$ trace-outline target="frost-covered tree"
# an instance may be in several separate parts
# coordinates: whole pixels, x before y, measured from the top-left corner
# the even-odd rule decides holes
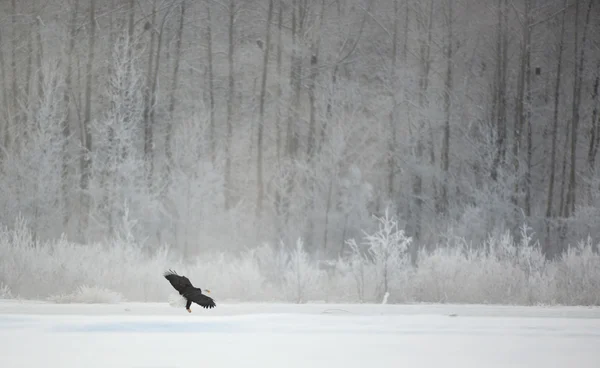
[[[64,207],[61,193],[62,153],[63,147],[62,122],[64,118],[64,112],[61,108],[61,91],[63,87],[59,73],[58,62],[47,64],[43,71],[45,78],[40,90],[41,94],[29,113],[28,122],[29,129],[25,135],[17,130],[11,132],[11,138],[19,142],[19,149],[7,152],[2,161],[2,169],[0,177],[0,201],[4,210],[1,216],[2,223],[13,223],[18,216],[22,216],[28,220],[35,236],[44,238],[60,236],[62,227],[59,220],[68,209]]]

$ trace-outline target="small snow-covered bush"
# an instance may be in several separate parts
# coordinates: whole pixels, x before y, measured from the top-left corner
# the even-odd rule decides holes
[[[557,268],[555,278],[556,282],[557,300],[562,301],[563,304],[576,305],[600,305],[600,255],[594,252],[592,241],[588,238],[586,242],[580,242],[574,247],[569,247],[567,251],[563,254]]]
[[[318,289],[321,273],[309,259],[309,257],[304,248],[303,240],[297,239],[296,246],[291,252],[289,258],[287,267],[284,276],[286,288],[285,287],[286,294],[294,303],[306,303],[310,298],[315,296]]]
[[[411,268],[408,252],[408,247],[413,239],[406,236],[403,230],[398,227],[398,222],[394,217],[390,217],[387,209],[383,217],[377,217],[378,229],[371,234],[365,232],[364,239],[360,246],[353,238],[347,241],[350,251],[350,255],[347,263],[341,262],[345,273],[350,274],[354,282],[357,297],[360,302],[368,301],[375,302],[381,302],[386,294],[394,300],[408,300],[407,285]]]
[[[86,285],[83,285],[78,287],[76,291],[72,293],[64,295],[58,295],[49,297],[48,300],[58,303],[86,303],[91,304],[102,303],[111,304],[123,302],[125,300],[121,294],[104,288],[94,286],[90,287]]]
[[[384,217],[378,218],[379,226],[378,230],[372,234],[366,234],[365,239],[368,245],[368,257],[373,263],[376,276],[376,289],[377,299],[381,300],[385,294],[396,287],[395,282],[399,280],[400,273],[408,268],[410,263],[408,257],[408,247],[412,240],[411,238],[406,236],[403,230],[398,228],[398,224],[394,217],[389,217],[387,209]]]
[[[0,299],[10,299],[12,298],[12,294],[9,287],[3,283],[1,281],[0,283]]]

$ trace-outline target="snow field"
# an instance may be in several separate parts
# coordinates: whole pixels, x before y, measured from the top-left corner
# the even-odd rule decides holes
[[[212,310],[205,310],[193,305],[192,314],[164,303],[124,303],[111,305],[83,304],[62,305],[45,303],[2,301],[0,305],[0,367],[87,367],[167,368],[197,366],[224,367],[432,367],[597,367],[600,360],[600,309],[577,307],[523,307],[447,305],[417,305],[223,304]]]

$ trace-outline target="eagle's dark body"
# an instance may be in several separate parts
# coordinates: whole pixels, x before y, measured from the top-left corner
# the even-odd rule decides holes
[[[213,299],[203,294],[201,289],[193,286],[189,279],[187,277],[178,275],[175,271],[170,270],[163,275],[179,293],[183,297],[186,299],[186,310],[191,313],[190,307],[193,302],[207,309],[214,308],[216,305]]]

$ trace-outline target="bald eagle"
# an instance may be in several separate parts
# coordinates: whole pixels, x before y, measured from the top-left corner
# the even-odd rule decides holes
[[[179,293],[182,296],[186,299],[186,310],[191,313],[190,307],[193,302],[207,309],[214,308],[216,305],[213,299],[203,294],[201,289],[194,287],[187,277],[178,275],[175,271],[170,270],[164,273],[164,276]],[[210,290],[205,290],[205,292],[210,293]]]

